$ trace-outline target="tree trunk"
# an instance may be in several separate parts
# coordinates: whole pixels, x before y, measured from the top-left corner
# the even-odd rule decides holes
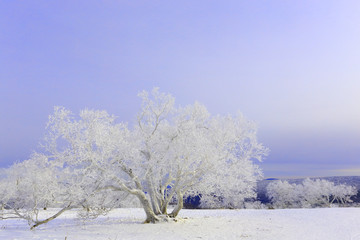
[[[173,218],[177,217],[178,214],[183,207],[183,195],[180,190],[179,192],[178,190],[177,194],[178,202],[176,206],[173,210],[169,215],[169,216]]]
[[[165,215],[167,214],[167,207],[168,205],[166,200],[166,202],[164,201],[161,207],[161,213]]]
[[[149,201],[146,197],[145,193],[141,192],[138,192],[136,195],[140,201],[143,207],[146,214],[146,219],[144,223],[154,223],[159,221],[159,219],[154,212],[151,207],[151,205]]]
[[[157,215],[161,214],[160,208],[158,203],[158,199],[157,198],[154,189],[153,191],[153,186],[152,184],[148,184],[150,185],[149,192],[151,203],[152,208],[155,214]]]

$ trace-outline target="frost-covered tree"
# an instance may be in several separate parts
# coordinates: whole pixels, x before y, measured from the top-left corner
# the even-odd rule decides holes
[[[286,181],[277,181],[270,183],[267,187],[267,195],[271,201],[274,207],[280,208],[297,207],[317,207],[330,206],[335,202],[342,204],[346,203],[351,202],[351,196],[356,195],[356,188],[354,187],[343,184],[336,185],[332,182],[326,180],[316,179],[314,180],[307,178],[300,184],[290,184]]]
[[[185,193],[201,193],[205,203],[214,203],[235,207],[246,198],[254,195],[255,181],[262,175],[259,169],[252,161],[256,159],[261,160],[268,150],[256,141],[256,126],[240,115],[236,117],[227,116],[223,117],[219,116],[211,117],[205,107],[198,103],[185,107],[174,107],[174,98],[170,95],[161,93],[155,88],[151,94],[145,91],[139,94],[142,99],[142,106],[135,125],[130,130],[125,123],[115,123],[115,117],[109,115],[105,112],[84,110],[80,114],[80,119],[75,119],[68,110],[57,108],[54,114],[50,119],[50,129],[48,150],[54,158],[75,169],[79,174],[94,175],[94,181],[88,179],[84,182],[92,192],[107,189],[127,192],[136,196],[144,208],[147,216],[146,222],[154,222],[159,220],[158,215],[168,215],[175,218],[183,205],[183,197]],[[168,204],[176,198],[177,204],[171,213],[167,212]]]
[[[268,150],[256,141],[256,126],[241,115],[234,117],[211,116],[203,105],[197,103],[184,107],[174,107],[174,97],[168,94],[160,93],[156,88],[150,93],[144,91],[138,95],[142,98],[142,106],[134,125],[129,127],[126,123],[117,122],[115,117],[103,111],[83,110],[77,117],[64,107],[56,107],[54,113],[49,118],[47,135],[42,156],[63,174],[60,183],[66,186],[66,196],[71,200],[71,206],[82,206],[95,216],[116,205],[125,198],[133,202],[132,196],[138,199],[146,214],[146,222],[156,222],[166,217],[176,217],[183,206],[183,194],[201,194],[203,203],[212,206],[236,207],[242,204],[244,199],[253,196],[256,181],[261,175],[261,171],[253,161],[261,160]],[[171,212],[167,210],[169,203],[175,200],[177,204]]]
[[[21,218],[27,220],[29,224],[32,228],[47,222],[55,218],[65,211],[71,208],[74,201],[74,199],[70,199],[70,195],[66,194],[67,190],[67,184],[63,180],[61,171],[47,160],[47,157],[41,154],[34,154],[31,158],[20,163],[15,164],[6,170],[0,185],[0,200],[3,207],[1,214],[1,218]],[[42,218],[39,216],[40,210],[55,206],[60,208],[59,212],[52,216],[46,218]]]

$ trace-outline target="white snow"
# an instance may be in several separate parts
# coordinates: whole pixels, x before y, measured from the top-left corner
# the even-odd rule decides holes
[[[26,221],[16,219],[0,220],[0,240],[15,239],[21,240],[30,239],[88,240],[93,239],[116,240],[125,239],[154,239],[158,240],[165,239],[214,239],[277,240],[360,240],[360,208],[335,208],[303,209],[257,210],[182,210],[179,215],[180,219],[176,222],[153,224],[141,224],[145,217],[144,210],[132,208],[130,209],[117,209],[104,216],[85,222],[77,218],[75,211],[69,211],[56,219],[31,231]],[[49,215],[51,210],[46,211]]]

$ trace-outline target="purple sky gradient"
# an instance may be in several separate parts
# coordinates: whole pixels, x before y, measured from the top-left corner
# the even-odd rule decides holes
[[[198,101],[206,105],[212,114],[234,114],[239,110],[250,119],[259,123],[259,139],[272,150],[262,165],[266,177],[350,175],[360,175],[360,1],[177,1],[120,1],[0,1],[0,168],[28,158],[32,151],[36,150],[45,132],[45,124],[55,105],[64,106],[76,113],[82,108],[103,109],[118,116],[120,120],[132,122],[140,106],[139,90],[150,90],[157,85],[161,91],[172,93],[178,104],[185,105]]]

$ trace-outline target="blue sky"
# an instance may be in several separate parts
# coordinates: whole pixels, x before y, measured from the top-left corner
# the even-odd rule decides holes
[[[125,121],[132,122],[141,104],[136,94],[143,89],[150,90],[157,85],[161,91],[172,93],[178,104],[185,105],[198,101],[206,105],[212,114],[235,114],[239,109],[246,117],[259,123],[259,139],[272,151],[262,164],[266,177],[350,175],[360,175],[360,1],[151,1],[120,1],[0,1],[0,167],[9,166],[12,162],[26,159],[38,146],[45,132],[45,124],[55,105],[65,106],[75,113],[84,108],[104,109]]]

